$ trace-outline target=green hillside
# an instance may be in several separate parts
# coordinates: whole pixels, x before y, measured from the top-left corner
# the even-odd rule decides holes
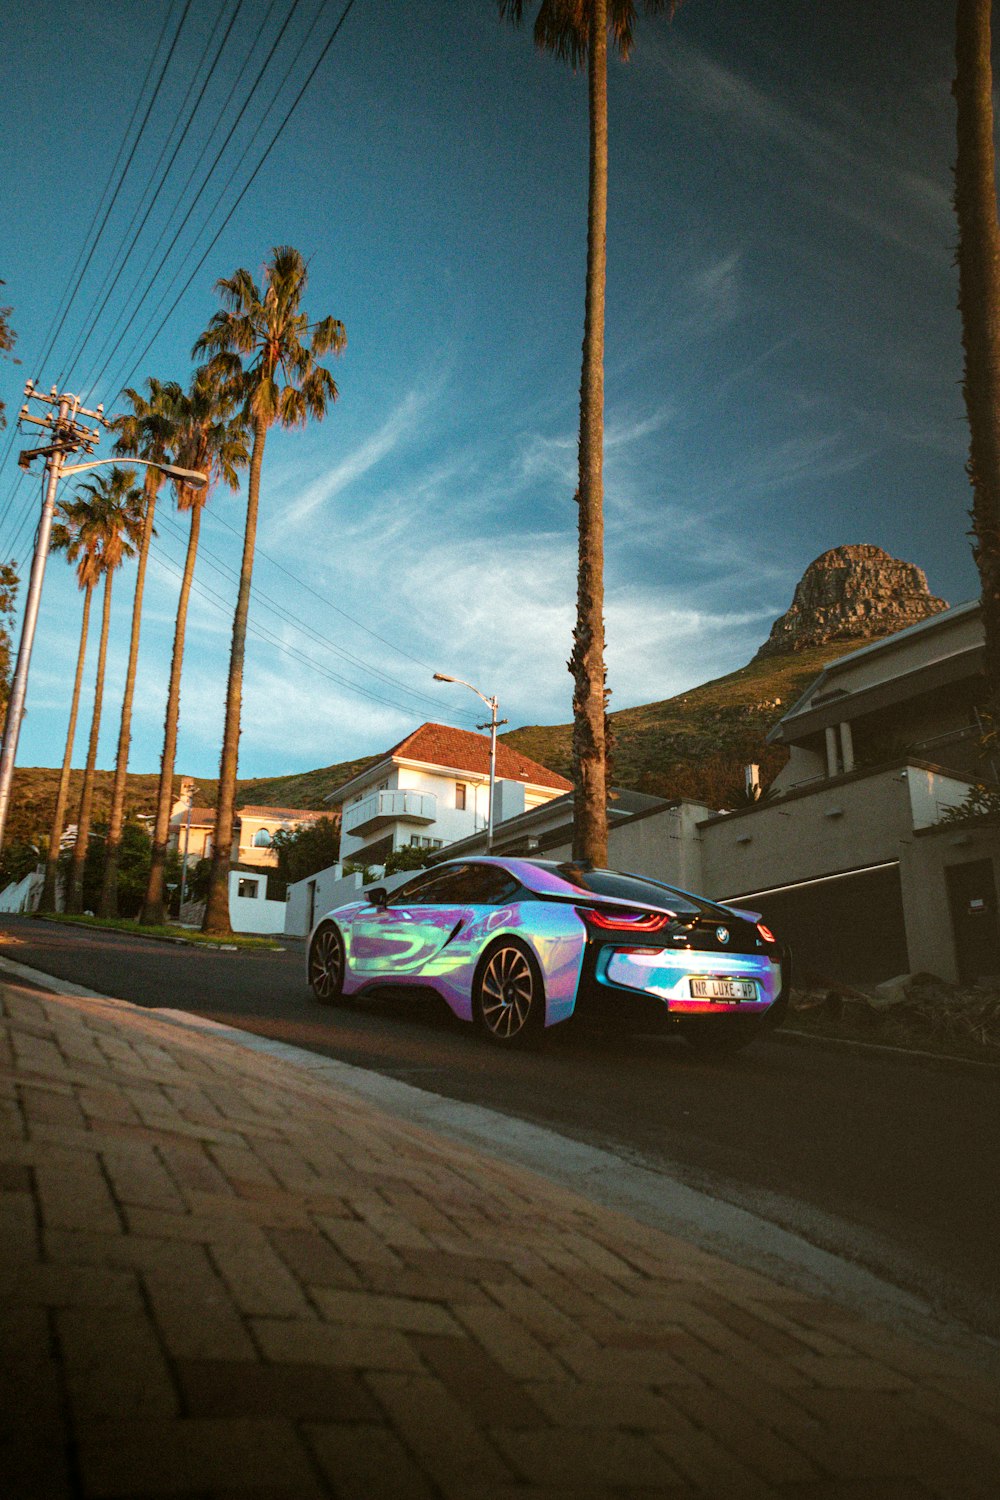
[[[826,663],[860,643],[835,642],[808,651],[764,659],[670,699],[615,712],[611,716],[614,731],[613,784],[662,796],[688,796],[715,805],[732,805],[743,793],[743,764],[759,761],[765,785],[784,764],[785,752],[765,747],[764,736]],[[310,771],[239,781],[237,804],[270,805],[323,810],[325,795],[374,762],[374,754]],[[58,769],[18,768],[15,772],[8,836],[36,843],[48,834],[58,781]],[[569,775],[571,764],[571,725],[525,726],[504,735],[504,741],[549,768]],[[128,779],[127,809],[146,816],[154,811],[158,775],[131,773]],[[96,772],[94,822],[107,817],[113,777],[111,771]],[[196,805],[213,806],[217,782],[198,778]],[[73,771],[66,821],[73,821],[83,772]],[[179,796],[180,776],[174,778],[175,797]]]
[[[368,765],[375,757],[368,756],[307,772],[278,777],[241,780],[237,787],[237,805],[273,805],[322,810],[324,795]],[[7,838],[38,844],[41,838],[48,838],[59,778],[58,768],[15,768]],[[157,773],[129,773],[125,809],[131,815],[150,816],[154,813],[159,777]],[[93,820],[95,824],[107,819],[113,784],[113,771],[99,769],[95,774]],[[214,806],[217,788],[216,779],[197,778],[196,806]],[[74,822],[82,785],[82,770],[72,771],[66,821]],[[173,788],[175,801],[180,795],[181,776],[174,776]]]

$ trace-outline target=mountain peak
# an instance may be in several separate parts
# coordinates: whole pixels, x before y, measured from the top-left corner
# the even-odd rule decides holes
[[[828,550],[809,565],[798,584],[790,608],[774,622],[768,640],[760,647],[756,658],[801,651],[833,641],[868,641],[916,624],[948,607],[945,601],[930,594],[926,576],[918,566],[895,558],[873,544],[846,544]]]

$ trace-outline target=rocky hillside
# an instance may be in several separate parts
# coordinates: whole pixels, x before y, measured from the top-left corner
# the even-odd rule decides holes
[[[925,574],[918,566],[891,557],[886,551],[869,543],[832,548],[810,564],[797,586],[790,608],[774,622],[768,640],[758,649],[757,657],[777,656],[802,651],[831,642],[858,644],[899,631],[947,608],[947,602],[930,594]]]

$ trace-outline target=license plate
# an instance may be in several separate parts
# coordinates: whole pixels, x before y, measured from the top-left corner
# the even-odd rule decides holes
[[[712,978],[690,978],[691,997],[695,999],[735,1002],[756,1000],[757,995],[756,982],[747,980]]]

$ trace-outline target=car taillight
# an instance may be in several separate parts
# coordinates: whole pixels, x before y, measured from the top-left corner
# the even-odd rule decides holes
[[[770,944],[775,944],[777,940],[769,928],[763,922],[758,922],[756,928],[758,933],[764,942]]]
[[[638,911],[583,908],[578,908],[578,912],[587,924],[600,930],[616,932],[635,932],[650,933],[659,931],[668,925],[673,918],[672,913],[651,913]]]

